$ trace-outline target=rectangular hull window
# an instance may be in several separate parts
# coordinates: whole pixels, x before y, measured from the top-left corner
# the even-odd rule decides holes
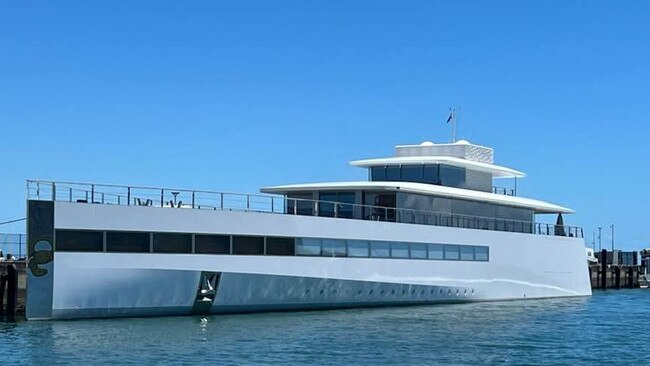
[[[224,235],[195,235],[195,253],[202,254],[230,254],[230,236]]]
[[[233,254],[246,255],[259,255],[263,254],[264,250],[264,237],[240,236],[233,236]]]
[[[295,255],[295,239],[293,238],[272,237],[268,237],[266,247],[266,254],[268,255],[287,256],[291,256]]]
[[[157,253],[191,253],[191,234],[177,234],[159,233],[155,233],[153,239],[153,251]]]
[[[391,257],[396,258],[409,258],[409,248],[407,243],[393,243],[391,247]]]
[[[437,259],[441,260],[445,258],[444,257],[443,245],[439,244],[430,244],[429,247],[429,259]]]
[[[459,260],[460,258],[460,247],[456,245],[445,245],[444,248],[444,259],[447,260]]]
[[[129,232],[107,232],[107,252],[150,252],[150,237],[149,233]]]
[[[369,255],[368,242],[359,240],[347,240],[348,250],[348,256],[353,257],[368,257]]]
[[[475,260],[478,261],[488,261],[489,259],[489,248],[487,247],[475,247]]]
[[[371,242],[371,254],[370,252],[371,257],[377,257],[386,258],[390,256],[390,244],[386,242]]]
[[[346,256],[346,246],[344,240],[328,239],[322,239],[322,256],[342,257]]]
[[[71,251],[94,252],[99,252],[103,251],[103,232],[96,231],[56,230],[56,251]]]
[[[410,257],[416,259],[426,259],[427,257],[427,245],[425,244],[420,244],[414,243],[410,245]]]
[[[474,260],[474,247],[470,246],[461,246],[460,259],[463,260],[470,261]]]
[[[315,256],[321,256],[321,240],[312,238],[300,238],[297,240],[296,251],[296,255]]]

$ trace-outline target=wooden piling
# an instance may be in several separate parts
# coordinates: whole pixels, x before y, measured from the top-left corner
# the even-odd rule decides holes
[[[607,288],[607,251],[606,249],[602,249],[601,256],[601,274],[600,285],[602,290],[606,290]]]
[[[12,316],[16,314],[17,301],[18,287],[18,274],[16,268],[12,263],[7,266],[7,296],[6,315]]]

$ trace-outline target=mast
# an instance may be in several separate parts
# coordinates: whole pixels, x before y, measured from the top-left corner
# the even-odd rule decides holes
[[[460,107],[456,108],[450,108],[450,114],[447,122],[452,124],[452,137],[451,142],[454,143],[457,141],[456,137],[457,123],[458,114],[460,110]]]

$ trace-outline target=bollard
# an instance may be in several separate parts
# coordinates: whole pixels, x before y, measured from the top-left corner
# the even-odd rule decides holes
[[[607,251],[606,249],[602,249],[601,256],[601,281],[600,285],[602,290],[606,290],[607,288]]]
[[[12,264],[7,265],[7,297],[6,314],[10,316],[15,315],[16,311],[18,287],[18,277],[16,267]]]
[[[4,315],[4,303],[5,289],[7,280],[6,276],[7,277],[4,273],[0,273],[0,315]]]

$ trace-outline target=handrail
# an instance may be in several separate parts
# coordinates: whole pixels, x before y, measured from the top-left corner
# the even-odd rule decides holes
[[[469,228],[550,235],[583,237],[582,228],[564,225],[560,226],[527,221],[409,209],[337,202],[333,201],[293,198],[271,195],[219,192],[214,191],[104,184],[27,180],[28,198],[62,201],[90,203],[165,207],[222,210],[234,210],[332,217],[383,221]]]

